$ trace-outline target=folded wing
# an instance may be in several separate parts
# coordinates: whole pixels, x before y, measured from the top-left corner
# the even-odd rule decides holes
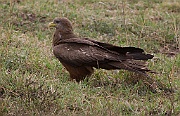
[[[128,58],[129,57],[130,59],[141,60],[145,60],[152,59],[154,56],[150,54],[145,54],[143,49],[134,47],[121,47],[110,44],[97,41],[86,38],[85,39],[97,44],[100,46],[101,46],[109,50],[116,52],[120,54],[126,54]]]

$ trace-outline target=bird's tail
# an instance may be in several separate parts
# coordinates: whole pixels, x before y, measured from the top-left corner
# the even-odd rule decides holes
[[[145,60],[152,59],[154,56],[150,54],[140,53],[126,53],[127,58],[137,60]]]
[[[130,60],[125,60],[127,61],[119,62],[113,62],[107,63],[117,69],[123,69],[127,70],[141,74],[145,76],[149,76],[145,73],[147,72],[154,73],[156,73],[146,67],[147,65],[148,64],[144,61]]]

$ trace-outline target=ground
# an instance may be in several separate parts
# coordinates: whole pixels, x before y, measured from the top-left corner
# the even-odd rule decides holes
[[[106,116],[133,115],[176,115],[180,114],[180,40],[180,0],[173,0],[110,0],[54,0],[50,1],[46,0],[1,0],[0,3],[0,89],[0,115],[14,116],[17,115],[75,115],[91,115]],[[69,76],[67,72],[53,55],[51,46],[53,30],[48,28],[48,23],[52,21],[56,17],[67,17],[72,21],[75,33],[81,37],[88,37],[100,41],[122,46],[133,46],[143,48],[146,52],[154,54],[154,59],[150,60],[148,66],[158,74],[150,74],[150,76],[165,88],[153,87],[152,83],[145,79],[127,71],[116,71],[96,70],[94,74],[88,80],[78,83],[69,80]]]

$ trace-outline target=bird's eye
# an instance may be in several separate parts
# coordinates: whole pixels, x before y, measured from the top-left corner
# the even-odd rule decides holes
[[[60,21],[55,21],[55,23],[60,23]]]

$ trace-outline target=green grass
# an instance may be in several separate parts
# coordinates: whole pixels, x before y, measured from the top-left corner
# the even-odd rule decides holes
[[[162,0],[108,0],[54,0],[50,1],[46,0],[12,0],[8,1],[0,0],[0,115],[10,116],[17,115],[74,115],[108,116],[131,115],[176,115],[180,114],[180,26],[180,1]],[[155,87],[152,83],[145,79],[127,71],[116,71],[96,70],[94,74],[87,80],[80,83],[69,81],[69,77],[68,73],[60,63],[53,55],[51,46],[52,40],[53,29],[48,29],[47,25],[56,17],[68,17],[72,22],[76,34],[81,37],[88,37],[100,41],[122,46],[130,46],[141,47],[146,51],[155,55],[155,58],[149,61],[149,68],[159,73],[151,75],[153,79],[162,84],[167,88],[174,89],[174,93],[167,92],[165,88],[161,89]]]

